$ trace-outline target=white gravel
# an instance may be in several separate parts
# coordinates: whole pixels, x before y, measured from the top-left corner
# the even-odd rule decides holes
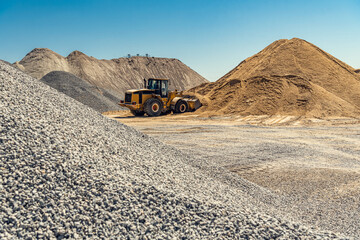
[[[287,221],[278,216],[270,216],[263,213],[260,206],[274,198],[269,192],[246,181],[229,175],[220,178],[216,177],[216,169],[212,172],[204,172],[201,167],[194,164],[196,158],[166,145],[131,128],[109,119],[18,70],[0,62],[0,235],[0,239],[74,238],[155,239],[227,239],[256,238],[260,239],[338,238],[335,234],[307,228]]]

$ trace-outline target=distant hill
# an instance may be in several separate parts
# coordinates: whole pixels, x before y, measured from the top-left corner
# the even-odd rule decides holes
[[[122,108],[116,104],[120,101],[120,97],[115,95],[104,89],[95,86],[82,79],[81,79],[70,73],[62,71],[54,71],[49,73],[42,77],[40,81],[65,94],[86,105],[96,110],[96,111],[103,112],[115,110],[119,110]]]
[[[40,79],[49,72],[56,71],[63,71],[71,73],[80,78],[85,80],[93,85],[100,87],[107,90],[112,90],[117,92],[123,94],[125,90],[143,87],[143,79],[152,77],[159,78],[167,78],[171,79],[170,89],[174,89],[183,90],[191,88],[208,81],[190,68],[177,59],[170,58],[138,57],[122,58],[107,60],[99,60],[93,57],[88,56],[83,53],[75,50],[66,57],[64,57],[46,48],[36,48],[27,54],[21,61],[14,63],[16,67],[35,78]]]
[[[316,46],[302,39],[295,38],[290,40],[284,39],[276,41],[255,55],[246,59],[224,76],[214,83],[207,83],[190,90],[201,98],[205,106],[200,110],[209,114],[269,115],[288,115],[318,117],[331,116],[360,116],[360,75],[355,73],[355,69],[332,56]]]

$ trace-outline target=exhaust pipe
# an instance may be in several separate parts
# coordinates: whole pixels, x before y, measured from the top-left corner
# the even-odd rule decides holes
[[[147,82],[145,78],[144,80],[144,87],[146,90],[147,86]]]

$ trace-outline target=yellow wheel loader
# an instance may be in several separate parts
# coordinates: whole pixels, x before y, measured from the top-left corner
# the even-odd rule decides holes
[[[182,113],[190,111],[194,111],[202,106],[199,100],[193,96],[184,95],[176,90],[174,91],[168,91],[169,79],[159,79],[151,78],[147,80],[144,78],[144,89],[131,90],[125,91],[125,99],[120,101],[119,105],[125,107],[129,108],[132,114],[136,116],[143,116],[145,113],[149,116],[158,116],[161,114],[167,114],[171,112],[176,113]]]

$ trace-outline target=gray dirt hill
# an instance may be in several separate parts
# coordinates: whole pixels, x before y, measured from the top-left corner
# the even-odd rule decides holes
[[[80,102],[100,112],[110,111],[123,109],[117,104],[120,100],[121,96],[116,96],[107,90],[100,88],[96,86],[92,85],[86,81],[77,77],[73,74],[61,71],[54,71],[49,73],[42,77],[40,81],[71,97]]]
[[[125,90],[143,87],[143,78],[169,78],[171,81],[170,89],[186,90],[208,81],[189,67],[177,59],[171,58],[141,57],[120,58],[108,60],[100,60],[89,56],[79,51],[73,51],[66,58],[46,48],[35,48],[24,57],[21,61],[14,63],[16,67],[35,78],[40,79],[49,72],[56,71],[63,71],[71,73],[78,77],[87,81],[91,84],[107,90],[111,90],[123,94]]]

